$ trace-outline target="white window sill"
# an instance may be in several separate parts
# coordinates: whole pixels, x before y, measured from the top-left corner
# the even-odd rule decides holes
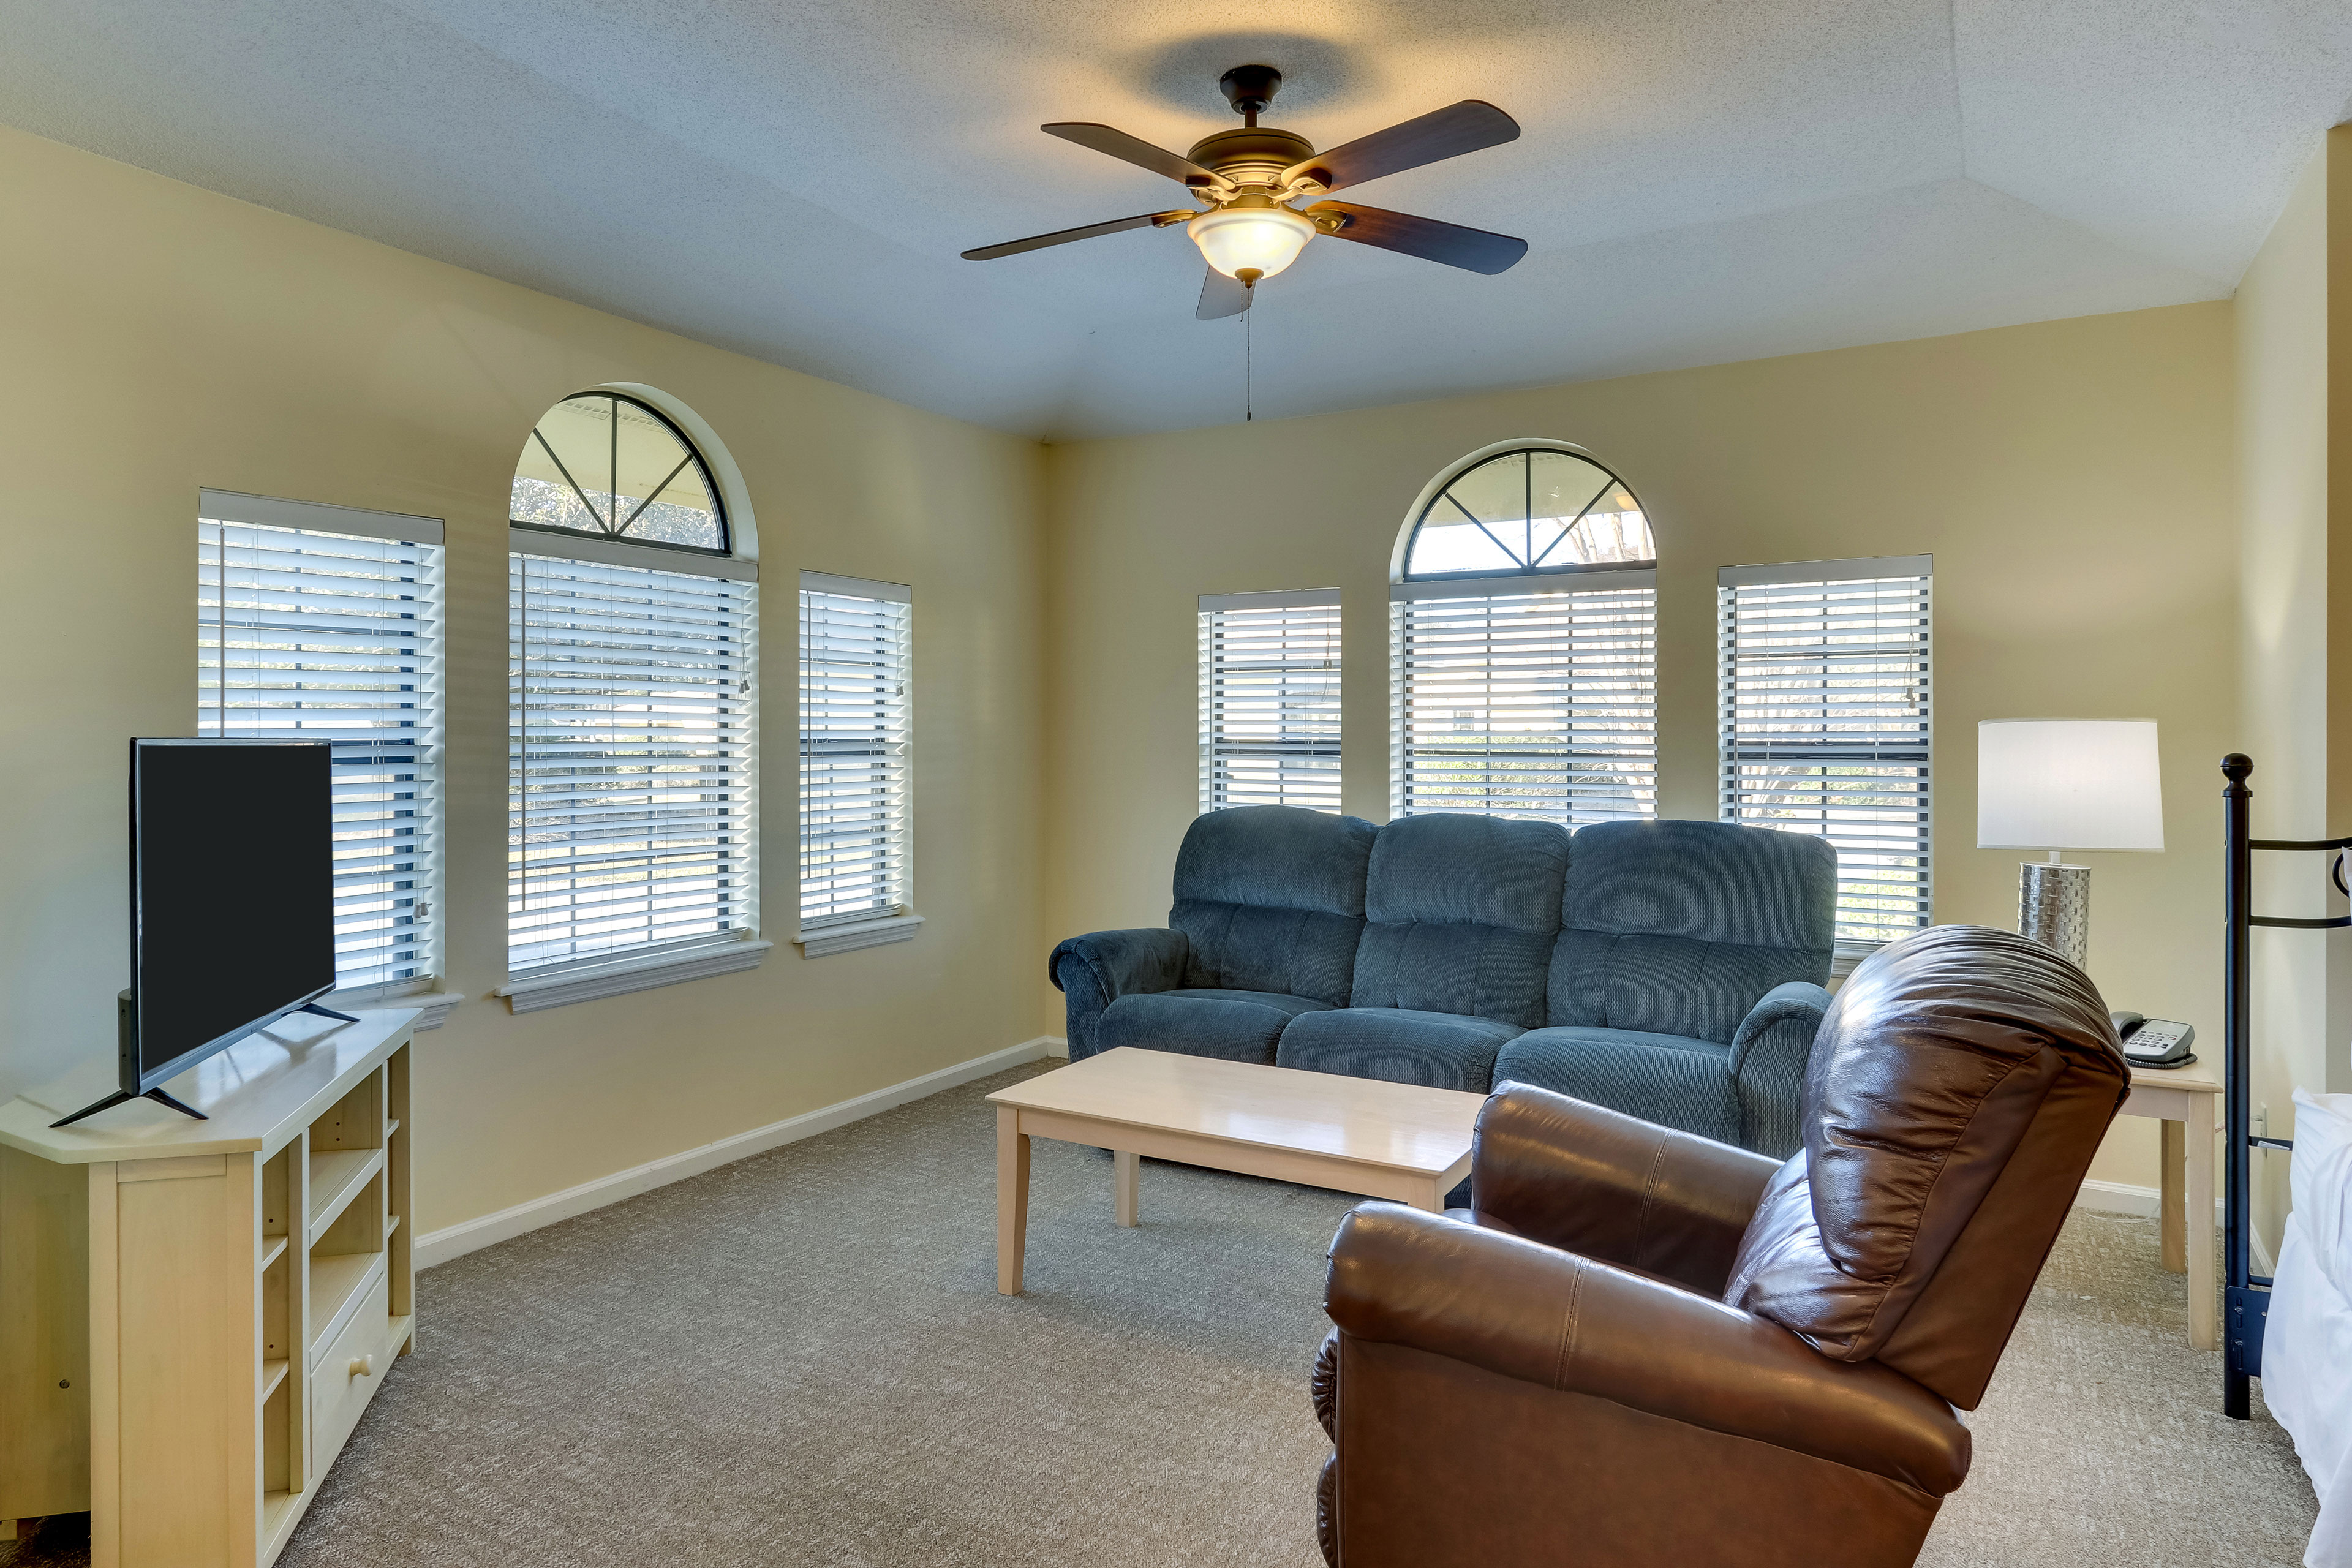
[[[519,1014],[595,1000],[758,967],[774,943],[758,940],[736,940],[715,944],[514,978],[492,993],[508,1000],[511,1013]]]
[[[1886,944],[1880,942],[1868,942],[1842,940],[1836,943],[1832,964],[1832,978],[1833,982],[1844,979],[1864,960]]]
[[[362,986],[347,992],[332,993],[320,999],[320,1005],[338,1011],[420,1009],[420,1016],[412,1027],[419,1032],[440,1028],[452,1010],[467,999],[466,994],[425,989],[404,990],[394,986]]]
[[[807,931],[794,939],[807,960],[877,945],[911,940],[924,922],[924,916],[907,914]]]

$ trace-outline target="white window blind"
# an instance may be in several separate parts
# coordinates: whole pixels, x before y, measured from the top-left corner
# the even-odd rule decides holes
[[[1450,811],[1546,818],[1571,826],[1655,816],[1655,575],[1653,568],[1402,583],[1391,586],[1391,763],[1393,815]]]
[[[1818,834],[1836,847],[1840,859],[1839,948],[1848,958],[1929,923],[1931,917],[1930,639],[1932,559],[1922,556],[1722,569],[1718,587],[1721,816],[1727,821]]]
[[[1340,604],[1337,589],[1202,596],[1199,602],[1200,763],[1202,812],[1249,805],[1287,805],[1337,813],[1340,808]]]
[[[911,590],[905,586],[804,571],[801,577],[800,750],[801,832],[801,928],[804,932],[898,914],[908,909],[910,869]]]
[[[754,933],[757,921],[757,584],[699,573],[680,554],[681,571],[518,552],[509,554],[510,721],[509,965],[511,972],[640,955]]]
[[[199,735],[226,738],[324,737],[331,742],[336,989],[421,990],[436,971],[441,748],[442,522],[432,520],[205,491],[199,507]]]

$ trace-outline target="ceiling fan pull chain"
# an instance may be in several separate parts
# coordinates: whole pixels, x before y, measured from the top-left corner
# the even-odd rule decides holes
[[[1245,423],[1254,421],[1254,310],[1245,306],[1243,315],[1245,333]],[[1251,302],[1254,306],[1254,288]]]

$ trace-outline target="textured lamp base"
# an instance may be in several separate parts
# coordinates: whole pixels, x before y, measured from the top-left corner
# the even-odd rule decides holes
[[[2090,868],[2053,862],[2021,863],[2018,930],[2021,935],[2049,947],[2079,967],[2086,963]]]

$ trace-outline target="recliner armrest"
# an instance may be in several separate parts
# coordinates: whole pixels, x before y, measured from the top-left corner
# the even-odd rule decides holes
[[[1048,978],[1066,994],[1066,1042],[1071,1061],[1081,1061],[1096,1053],[1095,1028],[1110,1004],[1121,995],[1170,990],[1181,986],[1190,960],[1190,940],[1183,931],[1167,928],[1140,928],[1087,933],[1061,942],[1049,956]]]
[[[1757,1003],[1736,1029],[1731,1046],[1730,1068],[1735,1076],[1738,1075],[1748,1054],[1759,1039],[1777,1025],[1795,1020],[1809,1021],[1811,1030],[1817,1030],[1831,1004],[1831,995],[1822,986],[1805,982],[1787,982],[1774,987]]]
[[[1801,1103],[1813,1042],[1832,1001],[1826,990],[1811,983],[1792,982],[1775,986],[1756,1004],[1734,1032],[1728,1064],[1741,1108],[1741,1143],[1776,1157],[1784,1157],[1802,1147]]]
[[[1165,991],[1180,987],[1190,953],[1189,938],[1183,931],[1168,928],[1139,928],[1091,932],[1060,942],[1049,960],[1049,977],[1059,989],[1069,990],[1062,975],[1065,956],[1082,962],[1103,990],[1105,1003],[1122,994]]]
[[[1962,1483],[1970,1463],[1970,1435],[1945,1400],[1877,1363],[1832,1363],[1785,1329],[1704,1297],[1528,1241],[1384,1203],[1350,1212],[1334,1239],[1326,1294],[1326,1312],[1343,1333],[1376,1342],[1404,1345],[1551,1389],[1587,1394],[1685,1425],[1747,1438],[1885,1477],[1940,1498]]]
[[[1498,1086],[1477,1117],[1472,1171],[1473,1205],[1479,1220],[1542,1244],[1664,1278],[1708,1295],[1720,1295],[1776,1161],[1530,1085],[1508,1083]]]

